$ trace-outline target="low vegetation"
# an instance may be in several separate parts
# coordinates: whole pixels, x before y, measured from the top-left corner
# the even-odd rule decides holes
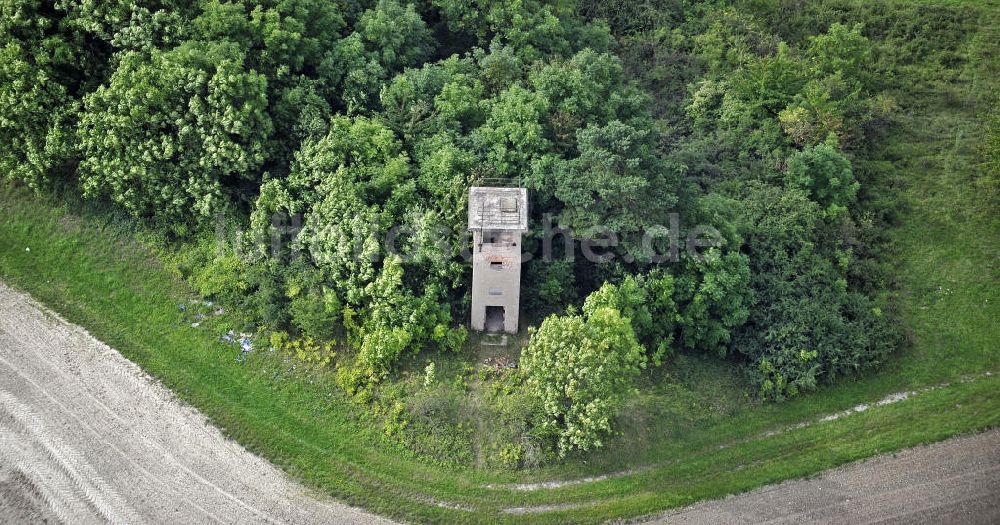
[[[650,513],[1000,422],[997,378],[998,259],[995,169],[996,6],[826,1],[792,10],[782,1],[549,5],[531,2],[477,9],[465,2],[346,4],[307,2],[117,5],[9,3],[3,7],[5,64],[0,71],[0,137],[4,143],[0,277],[25,289],[141,364],[241,442],[312,485],[390,515],[421,520],[517,520],[504,509],[539,506],[539,521],[592,521]],[[601,226],[618,232],[620,257],[606,263],[533,260],[524,267],[525,310],[533,330],[499,345],[464,329],[469,273],[460,256],[467,186],[498,178],[531,188],[533,225],[549,214],[581,240]],[[691,255],[682,241],[678,262],[656,265],[642,249],[641,233],[671,223],[670,212],[681,213],[680,240],[701,223],[719,231],[721,245]],[[535,491],[516,490],[507,484],[602,475],[608,478]],[[403,224],[399,255],[385,252],[380,235]],[[231,330],[253,341],[252,352],[218,339]],[[529,235],[525,249],[534,251],[542,239]]]

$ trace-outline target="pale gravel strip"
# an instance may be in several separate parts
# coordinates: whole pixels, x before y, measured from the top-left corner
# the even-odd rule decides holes
[[[309,492],[268,462],[252,454],[221,434],[200,413],[176,399],[172,393],[114,350],[96,340],[80,328],[66,322],[25,295],[0,283],[0,522],[50,519],[75,523],[238,523],[375,523],[387,520]]]

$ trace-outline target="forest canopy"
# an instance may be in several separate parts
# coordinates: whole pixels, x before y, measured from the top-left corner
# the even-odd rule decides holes
[[[652,12],[625,13],[591,1],[367,0],[86,1],[3,0],[0,5],[0,166],[2,176],[39,191],[69,190],[146,223],[183,248],[181,271],[201,293],[244,311],[252,325],[299,341],[297,349],[336,341],[338,383],[361,403],[369,402],[407,354],[464,351],[471,270],[463,257],[468,186],[487,183],[519,184],[531,190],[531,225],[523,250],[537,252],[545,220],[583,241],[614,231],[618,256],[606,262],[535,258],[524,266],[522,307],[536,323],[515,382],[534,402],[537,433],[561,453],[600,446],[638,373],[665,365],[678,351],[716,356],[743,370],[762,399],[781,400],[875,367],[902,341],[880,268],[880,232],[887,219],[864,205],[872,191],[861,164],[895,106],[885,92],[882,50],[868,39],[862,25],[829,24],[805,38],[785,39],[721,2],[659,1]],[[644,234],[665,227],[684,240],[696,225],[712,227],[721,242],[697,255],[683,246],[670,264],[656,263],[643,248]],[[219,253],[210,240],[220,223],[245,234]],[[385,250],[385,236],[393,230],[396,254]]]

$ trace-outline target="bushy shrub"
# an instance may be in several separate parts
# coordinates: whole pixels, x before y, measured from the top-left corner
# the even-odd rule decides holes
[[[669,351],[674,338],[674,330],[677,317],[677,310],[674,301],[674,278],[663,271],[647,275],[627,276],[617,285],[606,283],[599,289],[588,296],[584,304],[583,311],[587,316],[601,308],[611,308],[617,310],[624,318],[629,320],[638,341],[644,345],[654,366],[659,366]]]
[[[322,340],[331,339],[341,331],[342,305],[334,290],[327,286],[320,271],[307,264],[302,259],[293,264],[286,286],[286,295],[288,299],[288,310],[291,323],[304,335]]]
[[[224,246],[207,234],[203,234],[199,239],[173,248],[162,250],[159,256],[169,270],[181,278],[186,279],[202,297],[213,299],[232,307],[243,305],[248,301],[248,293],[252,290],[254,283],[250,265],[236,253]]]
[[[816,388],[821,365],[817,361],[818,352],[814,350],[798,349],[783,348],[753,363],[749,369],[752,381],[759,386],[760,395],[765,399],[782,400],[788,397],[793,397]]]
[[[44,54],[53,51],[41,49],[29,50],[21,42],[13,41],[4,43],[4,37],[0,37],[0,146],[0,179],[14,179],[38,191],[50,188],[57,179],[69,179],[69,173],[58,173],[59,168],[71,172],[69,165],[75,154],[72,127],[76,114],[77,104],[69,95],[66,88],[55,79],[50,68],[35,62],[40,59],[45,64]],[[0,16],[12,16],[1,9]]]
[[[86,196],[105,195],[136,217],[154,217],[183,224],[203,220],[229,207],[223,194],[231,188],[223,182],[231,180],[256,181],[266,156],[266,139],[273,128],[267,112],[266,77],[244,67],[245,53],[230,43],[191,43],[167,51],[154,51],[150,57],[134,52],[124,54],[108,83],[86,97],[79,121],[78,138],[83,159],[80,165],[80,179]]]
[[[522,265],[522,300],[526,308],[539,315],[543,315],[556,312],[564,308],[566,304],[572,304],[577,298],[578,289],[574,273],[573,262],[557,257],[550,261],[536,259]]]
[[[847,212],[848,206],[855,202],[860,185],[855,179],[850,161],[838,151],[836,137],[831,135],[826,142],[806,148],[789,156],[786,180],[790,186],[807,191],[812,199],[823,207],[828,217],[836,217]]]
[[[288,266],[281,261],[272,259],[249,265],[247,277],[255,291],[247,301],[249,312],[256,319],[264,325],[273,329],[286,329],[290,327],[290,318],[288,308],[288,300],[285,285],[285,281],[288,271]]]
[[[273,348],[293,357],[299,361],[307,365],[320,368],[329,366],[337,354],[335,349],[336,341],[327,341],[321,342],[309,337],[291,339],[286,332],[273,332],[270,337],[270,343]]]
[[[683,347],[716,353],[722,357],[728,354],[733,332],[747,321],[755,296],[750,286],[750,273],[749,260],[746,255],[736,252],[722,253],[718,248],[708,251],[700,259],[687,261],[685,268],[676,279],[675,292],[678,313],[677,318],[679,341]]]
[[[612,420],[632,386],[632,381],[646,365],[644,353],[628,320],[611,307],[593,308],[587,315],[549,316],[533,335],[521,358],[526,393],[540,401],[545,418],[543,431],[555,438],[560,457],[573,450],[586,450],[603,447],[604,437],[612,431]]]
[[[874,300],[848,289],[845,266],[852,264],[850,255],[817,245],[825,225],[817,204],[800,191],[755,184],[742,202],[740,225],[752,270],[749,286],[758,297],[746,324],[738,330],[733,347],[750,360],[750,375],[764,397],[775,399],[784,399],[815,388],[819,382],[855,374],[878,365],[901,341],[899,329]]]

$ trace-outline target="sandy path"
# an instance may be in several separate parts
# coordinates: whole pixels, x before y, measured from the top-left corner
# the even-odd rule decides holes
[[[704,502],[662,517],[657,523],[680,524],[804,523],[936,523],[991,524],[1000,523],[1000,430],[995,429],[981,434],[961,437],[878,457],[825,472],[815,479],[791,481],[720,500]]]
[[[331,500],[310,494],[269,463],[227,439],[196,410],[178,401],[168,390],[115,351],[88,335],[85,331],[58,318],[29,297],[0,283],[0,523],[54,521],[77,523],[105,522],[149,523],[268,522],[279,523],[374,523],[383,519]]]
[[[177,400],[168,390],[115,351],[48,311],[29,297],[0,283],[0,523],[50,522],[183,523],[238,522],[309,523],[371,523],[385,521],[364,511],[309,493],[270,464],[227,439],[195,410]],[[826,472],[814,479],[786,482],[722,500],[704,502],[660,517],[659,523],[922,523],[1000,523],[1000,429],[879,457]]]

